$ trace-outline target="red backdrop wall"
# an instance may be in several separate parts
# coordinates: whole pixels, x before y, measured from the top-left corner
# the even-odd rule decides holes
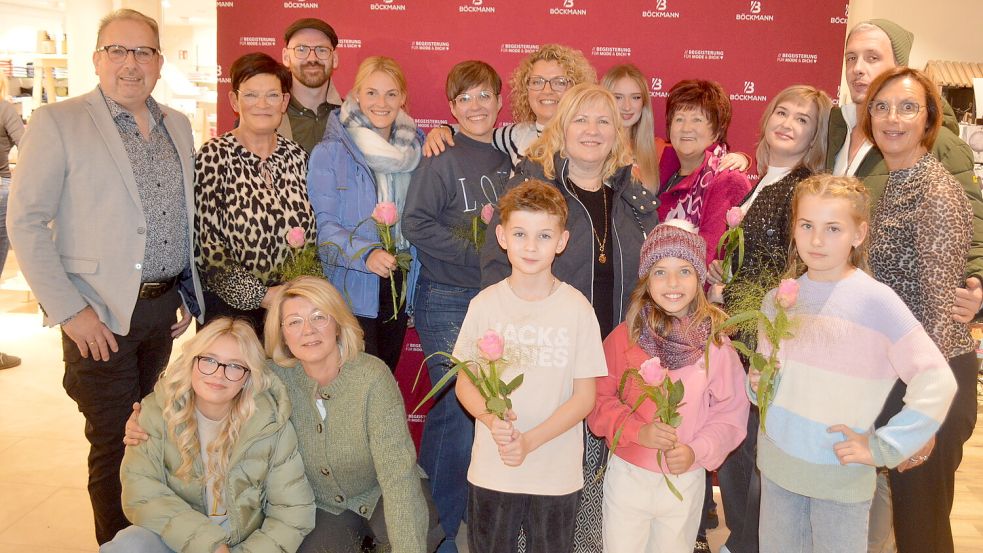
[[[279,60],[283,42],[283,29],[300,17],[317,17],[328,21],[339,35],[340,66],[333,79],[343,96],[348,90],[359,62],[367,56],[381,54],[395,58],[406,71],[409,82],[409,113],[426,129],[451,118],[443,90],[446,74],[455,63],[468,59],[481,59],[493,65],[506,81],[520,59],[543,43],[557,42],[579,48],[596,67],[599,77],[611,66],[630,61],[646,73],[655,107],[656,133],[665,137],[664,118],[665,95],[674,82],[687,78],[715,79],[729,92],[735,108],[729,139],[732,149],[753,153],[760,114],[771,96],[785,87],[797,83],[814,84],[834,96],[838,90],[848,7],[848,0],[316,0],[218,0],[219,132],[230,130],[234,116],[227,102],[228,74],[224,71],[238,56],[251,51],[266,51]],[[512,119],[507,104],[499,118],[501,124]]]
[[[728,139],[733,149],[753,153],[761,111],[774,94],[790,84],[810,83],[837,97],[849,1],[845,0],[302,0],[218,0],[219,132],[230,130],[235,116],[225,98],[230,87],[226,69],[241,54],[263,50],[279,60],[283,46],[283,30],[295,19],[314,16],[328,21],[339,35],[339,68],[333,76],[340,93],[347,93],[359,62],[367,56],[382,54],[395,58],[402,66],[409,80],[409,112],[424,129],[449,121],[451,117],[443,91],[447,72],[454,64],[467,59],[481,59],[493,65],[506,81],[520,59],[543,43],[558,42],[580,49],[594,65],[599,77],[612,66],[630,61],[646,74],[655,109],[656,133],[664,137],[665,96],[673,83],[686,78],[716,79],[729,93],[735,109]],[[415,332],[408,333],[397,375],[409,412],[430,386],[412,387],[423,358]],[[408,425],[418,446],[427,406],[408,417]],[[499,117],[500,124],[511,120],[508,104]]]

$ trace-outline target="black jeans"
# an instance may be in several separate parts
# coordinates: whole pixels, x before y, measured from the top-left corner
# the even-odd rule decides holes
[[[974,431],[977,415],[976,387],[979,364],[974,351],[950,359],[949,363],[958,384],[958,390],[946,418],[936,435],[936,443],[928,461],[921,466],[901,473],[896,470],[889,471],[892,494],[894,529],[898,553],[953,553],[954,547],[949,517],[953,503],[955,474],[962,458],[962,447]],[[900,379],[891,392],[878,422],[900,411],[906,389],[905,385]]]
[[[392,290],[389,278],[379,278],[379,310],[376,318],[356,316],[364,334],[365,352],[380,358],[394,373],[401,354],[408,321],[408,317],[405,304],[399,308],[397,316],[393,319],[393,303]],[[394,271],[392,278],[395,282],[397,301],[401,290],[403,279],[401,271]]]
[[[98,544],[112,540],[118,531],[129,525],[121,506],[120,464],[124,453],[123,437],[125,424],[134,404],[152,391],[159,374],[168,362],[173,343],[170,328],[176,321],[176,312],[180,304],[179,294],[173,289],[159,298],[137,301],[131,319],[130,333],[125,336],[114,335],[120,350],[110,354],[109,361],[95,361],[91,358],[82,358],[75,343],[62,332],[63,356],[65,364],[64,388],[85,418],[85,435],[90,444],[88,489],[93,510]]]
[[[559,496],[552,496],[506,493],[469,485],[468,515],[468,545],[470,553],[514,553],[518,551],[518,537],[521,528],[525,533],[526,551],[538,553],[569,553],[573,548],[574,530],[581,491]]]
[[[349,510],[336,515],[320,509],[316,510],[315,528],[306,536],[296,553],[358,553],[375,549],[388,551],[387,547],[390,543],[384,510],[384,495],[378,503],[371,516],[367,519]],[[429,480],[423,478],[421,485],[429,514],[426,553],[433,552],[444,538],[444,532],[438,520],[437,512],[431,496]]]

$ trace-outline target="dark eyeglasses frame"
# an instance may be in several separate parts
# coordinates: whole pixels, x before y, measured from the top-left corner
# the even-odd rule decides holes
[[[130,53],[133,53],[135,60],[141,64],[147,64],[151,62],[156,55],[160,54],[160,50],[156,48],[147,46],[141,46],[134,48],[127,48],[124,46],[116,44],[110,44],[97,49],[96,51],[105,52],[111,61],[118,63],[123,62]],[[118,55],[120,51],[126,51],[122,56]]]
[[[211,357],[198,355],[194,357],[196,365],[196,369],[204,375],[211,375],[216,373],[221,367],[224,377],[231,382],[236,382],[240,381],[248,375],[251,371],[249,368],[241,366],[236,363],[223,363]],[[244,371],[241,377],[237,379],[230,378],[228,371],[229,365],[233,365],[239,367]],[[202,369],[201,362],[204,358],[205,359],[216,364],[215,370],[208,372]]]
[[[312,51],[314,53],[316,58],[323,60],[329,59],[334,50],[333,48],[326,46],[312,46],[303,44],[288,48],[293,51],[295,56],[299,60],[305,60],[309,58]],[[306,55],[302,55],[300,51],[304,49],[308,50]],[[325,53],[324,57],[320,55],[319,51]]]

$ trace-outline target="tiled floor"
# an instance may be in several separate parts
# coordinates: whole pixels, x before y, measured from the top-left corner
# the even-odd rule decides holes
[[[40,316],[16,269],[16,261],[12,254],[0,281],[0,351],[15,354],[25,359],[20,367],[0,372],[0,553],[68,553],[97,551],[86,487],[86,458],[88,447],[83,435],[83,419],[61,387],[62,367],[58,330],[42,328]],[[955,504],[952,515],[957,553],[983,552],[983,431],[978,431],[965,448],[965,458],[957,476]],[[709,536],[715,552],[727,535],[723,525]]]

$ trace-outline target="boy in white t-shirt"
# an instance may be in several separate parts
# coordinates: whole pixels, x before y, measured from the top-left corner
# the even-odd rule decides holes
[[[513,270],[508,278],[483,290],[471,302],[454,349],[455,358],[478,360],[477,342],[487,330],[494,330],[504,338],[504,354],[499,364],[505,383],[523,373],[523,383],[510,395],[513,406],[504,422],[486,410],[483,398],[468,378],[457,378],[456,396],[477,421],[469,473],[468,538],[471,553],[515,550],[520,528],[526,532],[526,550],[541,553],[568,553],[573,547],[574,526],[582,487],[583,419],[593,410],[596,378],[607,374],[599,327],[590,303],[580,292],[552,276],[553,258],[563,250],[570,236],[565,227],[568,212],[564,198],[554,186],[538,180],[528,180],[500,198],[499,209],[502,223],[495,229],[499,244],[505,249]]]

